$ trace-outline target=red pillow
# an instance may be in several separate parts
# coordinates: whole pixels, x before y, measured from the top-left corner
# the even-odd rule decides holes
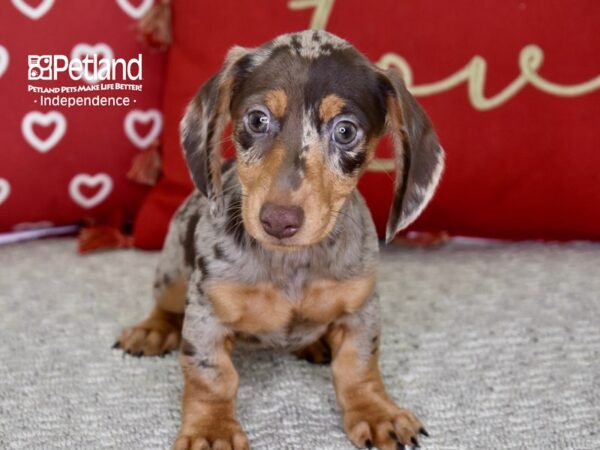
[[[319,25],[351,42],[374,61],[398,66],[435,125],[447,155],[446,171],[436,197],[411,229],[436,231],[445,230],[453,234],[507,238],[600,239],[600,186],[594,179],[600,160],[600,135],[597,131],[597,119],[600,115],[600,66],[597,59],[600,49],[596,18],[600,16],[600,2],[593,0],[547,2],[543,0],[497,2],[493,7],[478,0],[457,0],[450,5],[442,0],[411,2],[388,0],[368,4],[359,0],[337,1],[329,11],[324,0],[316,8],[303,6],[302,1],[277,2],[258,0],[251,2],[222,1],[213,5],[188,0],[173,1],[173,42],[169,53],[167,82],[165,90],[164,177],[150,193],[139,213],[135,231],[135,244],[145,248],[160,248],[172,212],[193,187],[180,150],[178,124],[184,108],[201,84],[219,69],[228,48],[234,45],[257,46],[279,34]],[[360,185],[382,237],[392,193],[392,177],[389,145],[383,143],[377,151],[381,160],[362,179]]]
[[[86,217],[101,222],[114,218],[133,217],[147,189],[125,177],[134,157],[142,152],[161,131],[162,116],[158,109],[162,92],[162,55],[148,51],[136,42],[135,22],[152,3],[123,0],[116,2],[14,0],[0,3],[0,121],[2,128],[0,135],[0,231],[5,231],[52,224],[57,225],[75,223]],[[56,81],[43,79],[51,75],[48,64],[53,63],[55,54],[78,59],[97,52],[103,57],[123,58],[126,62],[142,54],[142,81],[124,81],[118,68],[115,81],[91,82],[79,78],[92,75],[92,67],[85,73],[59,73]],[[99,96],[95,103],[114,97],[129,98],[130,106],[71,106],[41,105],[42,97],[68,102],[81,97],[80,103]],[[32,92],[31,88],[106,88],[115,83],[141,85],[143,90],[99,90],[70,93]],[[135,65],[131,65],[131,75],[135,75]],[[32,61],[36,54],[42,57]]]

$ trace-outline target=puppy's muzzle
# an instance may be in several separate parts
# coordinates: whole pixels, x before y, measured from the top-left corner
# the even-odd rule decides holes
[[[297,206],[282,206],[271,203],[265,203],[262,207],[260,211],[259,217],[264,230],[268,234],[279,239],[288,238],[294,236],[301,227],[304,221],[304,213],[303,209]]]

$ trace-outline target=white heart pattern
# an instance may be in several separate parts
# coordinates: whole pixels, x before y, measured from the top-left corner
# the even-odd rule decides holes
[[[0,205],[7,199],[9,195],[11,190],[10,183],[5,179],[4,178],[0,178]]]
[[[162,114],[156,109],[150,109],[146,110],[131,110],[126,116],[124,122],[124,129],[125,133],[131,142],[137,147],[141,149],[146,149],[159,135],[162,129]],[[144,123],[153,122],[151,128],[145,136],[140,136],[135,127],[135,122],[139,122]]]
[[[149,11],[153,3],[153,0],[144,0],[136,7],[131,4],[129,0],[116,0],[121,9],[132,18],[137,20],[141,18],[145,14]]]
[[[99,43],[92,45],[85,43],[79,43],[72,48],[71,55],[71,59],[84,59],[87,55],[92,56],[95,54],[99,55],[99,59],[113,59],[114,53],[110,46],[105,43]],[[97,83],[100,81],[95,73],[90,73],[89,70],[85,70],[82,78],[87,82],[91,84]]]
[[[8,67],[9,61],[9,54],[7,50],[4,46],[0,45],[0,79],[6,71]]]
[[[31,111],[24,116],[21,125],[21,130],[24,137],[29,144],[40,153],[45,153],[52,149],[62,138],[66,132],[67,124],[66,120],[62,113],[55,111],[51,111],[47,113],[43,113],[38,111]],[[38,124],[43,126],[47,126],[55,123],[55,127],[51,134],[44,140],[40,139],[33,130],[33,125]]]
[[[54,0],[43,0],[36,7],[32,7],[31,5],[27,3],[27,0],[12,0],[13,5],[24,15],[33,20],[37,20],[46,14],[52,7],[54,3]]]
[[[112,190],[113,184],[111,177],[104,173],[99,173],[95,175],[91,175],[82,173],[75,176],[69,183],[69,193],[74,202],[84,208],[89,209],[96,206],[106,199]],[[90,197],[85,196],[81,191],[81,186],[83,185],[92,188],[96,186],[101,185],[100,189],[92,196]]]

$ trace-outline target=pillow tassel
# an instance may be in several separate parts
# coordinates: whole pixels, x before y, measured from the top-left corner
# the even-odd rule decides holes
[[[171,6],[169,0],[157,0],[150,10],[140,19],[137,25],[140,40],[152,47],[165,51],[170,44],[172,39]]]
[[[131,167],[127,174],[127,178],[130,180],[143,185],[152,186],[156,184],[161,172],[161,159],[159,150],[160,144],[158,140],[155,140],[148,149],[138,153],[133,158]]]
[[[87,254],[95,251],[128,248],[133,247],[133,238],[124,234],[120,228],[109,225],[96,225],[81,228],[78,239],[78,250],[79,254]]]

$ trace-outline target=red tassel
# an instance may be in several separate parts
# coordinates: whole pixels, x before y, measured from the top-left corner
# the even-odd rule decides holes
[[[78,250],[80,254],[86,254],[94,251],[125,248],[129,248],[133,246],[133,238],[124,234],[119,228],[107,225],[98,225],[81,228],[78,240]]]
[[[140,40],[150,46],[162,50],[166,50],[170,44],[172,40],[171,7],[170,0],[157,0],[150,10],[139,20],[137,27]]]
[[[433,232],[425,232],[411,231],[403,235],[396,237],[393,242],[394,244],[413,247],[429,247],[440,246],[448,242],[450,238],[449,234],[445,231]]]
[[[160,175],[161,167],[161,161],[159,149],[160,145],[158,141],[154,141],[147,150],[142,151],[135,155],[132,161],[132,165],[127,174],[128,179],[143,185],[152,186],[156,184]]]

